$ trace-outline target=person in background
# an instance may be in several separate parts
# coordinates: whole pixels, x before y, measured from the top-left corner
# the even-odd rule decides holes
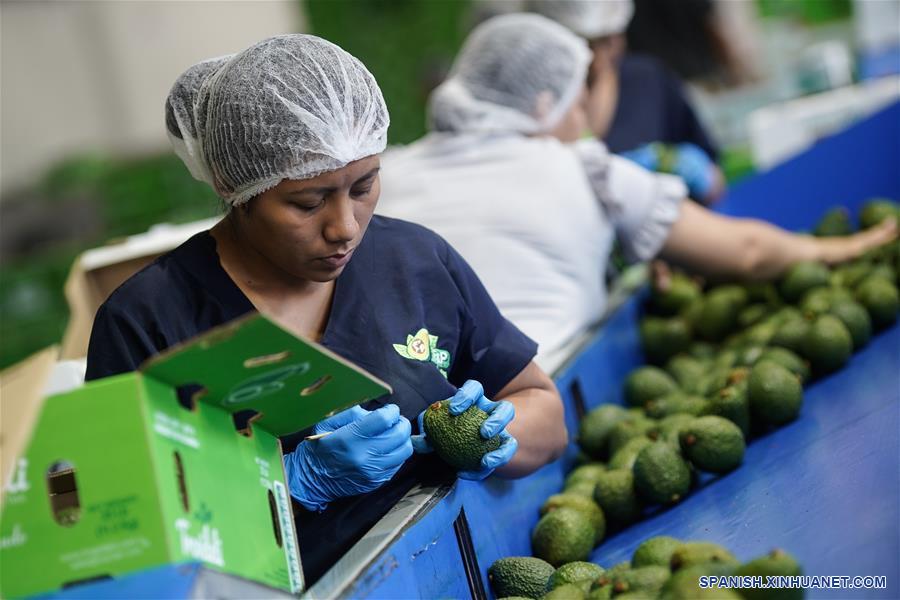
[[[195,177],[210,184],[228,207],[223,220],[140,271],[110,295],[96,314],[87,359],[88,380],[136,369],[144,360],[174,345],[252,311],[260,311],[293,332],[312,339],[391,384],[394,395],[346,410],[285,441],[285,466],[291,495],[296,500],[300,549],[307,582],[312,584],[412,486],[439,466],[427,456],[431,445],[421,429],[421,414],[433,402],[449,398],[454,415],[474,405],[490,414],[479,432],[485,437],[501,436],[501,448],[485,455],[478,469],[458,475],[480,480],[495,472],[502,477],[520,477],[559,457],[567,442],[561,399],[551,379],[532,361],[537,346],[502,316],[467,262],[441,238],[422,227],[373,214],[380,193],[378,156],[385,148],[389,117],[379,86],[362,63],[335,45],[311,35],[287,35],[267,39],[236,55],[199,63],[180,76],[166,102],[166,124],[173,146]],[[309,433],[326,433],[328,437],[297,442]]]
[[[587,40],[593,53],[593,59],[588,73],[589,95],[587,111],[591,130],[606,144],[610,151],[628,157],[647,169],[675,174],[685,180],[692,198],[704,204],[713,203],[721,197],[725,188],[723,174],[717,165],[718,149],[693,109],[681,81],[658,60],[651,56],[627,52],[626,31],[634,13],[633,0],[528,0],[527,9],[553,19]]]
[[[559,350],[603,315],[607,298],[603,275],[615,237],[631,261],[647,261],[657,256],[705,276],[756,279],[774,278],[795,262],[806,260],[843,262],[892,239],[897,231],[894,222],[850,237],[820,238],[789,233],[766,222],[722,216],[686,199],[686,190],[679,177],[649,172],[627,159],[609,153],[597,138],[581,138],[587,126],[585,80],[593,55],[586,41],[552,20],[538,15],[521,13],[495,17],[479,25],[466,40],[446,81],[434,91],[429,101],[430,133],[411,145],[385,153],[381,213],[423,224],[446,238],[472,264],[505,316],[541,345],[538,360],[548,368],[560,359]]]

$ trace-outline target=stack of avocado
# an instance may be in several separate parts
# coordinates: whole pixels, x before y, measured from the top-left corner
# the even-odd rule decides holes
[[[843,367],[853,352],[867,343],[873,331],[893,324],[900,309],[896,284],[900,273],[900,242],[896,241],[832,270],[820,263],[796,263],[779,282],[743,284],[730,283],[704,287],[686,274],[674,274],[668,290],[652,292],[640,328],[645,354],[651,364],[633,370],[623,383],[626,406],[603,404],[583,417],[578,431],[579,465],[567,477],[562,492],[551,497],[541,509],[542,516],[533,533],[533,554],[555,565],[585,559],[594,548],[587,530],[594,530],[593,544],[599,544],[608,526],[622,527],[640,518],[646,507],[676,503],[687,495],[699,471],[724,474],[741,465],[747,440],[756,434],[785,425],[797,417],[802,405],[802,384]],[[864,226],[872,226],[889,216],[900,215],[900,207],[888,201],[872,201],[864,207],[859,219]],[[850,232],[846,211],[830,211],[816,231],[824,235]]]
[[[798,576],[803,573],[796,560],[784,551],[777,550],[742,565],[726,548],[710,542],[699,541],[683,542],[672,537],[661,536],[646,540],[637,547],[631,560],[606,569],[596,564],[582,561],[565,562],[557,567],[537,557],[509,557],[496,560],[488,571],[489,582],[497,598],[525,598],[549,600],[605,600],[613,598],[621,600],[656,599],[665,600],[712,599],[755,600],[764,598],[778,600],[798,600],[803,598],[803,590],[798,588],[766,589],[733,589],[717,586],[700,588],[699,576],[761,576],[764,582],[767,576]]]

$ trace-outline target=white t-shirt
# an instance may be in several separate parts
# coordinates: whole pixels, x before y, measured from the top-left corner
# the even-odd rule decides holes
[[[377,213],[422,224],[440,234],[470,263],[506,318],[539,344],[538,361],[557,350],[602,316],[606,302],[604,274],[614,238],[618,237],[627,256],[635,260],[646,260],[657,254],[679,212],[680,203],[687,191],[679,178],[651,173],[628,160],[609,154],[603,144],[592,139],[567,145],[554,138],[475,134],[457,135],[434,133],[406,147],[389,149],[382,157],[381,192]]]

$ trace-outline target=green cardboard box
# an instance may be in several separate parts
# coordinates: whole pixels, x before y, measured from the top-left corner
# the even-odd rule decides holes
[[[28,445],[19,455],[5,489],[0,530],[0,595],[15,597],[56,590],[69,585],[170,563],[198,560],[213,568],[296,593],[303,588],[303,577],[278,436],[298,431],[341,409],[391,392],[387,385],[320,346],[299,339],[262,316],[252,315],[214,330],[148,361],[139,371],[98,380],[72,391],[45,398]],[[200,385],[190,409],[178,402],[177,387]],[[246,429],[238,431],[234,415],[251,416]]]

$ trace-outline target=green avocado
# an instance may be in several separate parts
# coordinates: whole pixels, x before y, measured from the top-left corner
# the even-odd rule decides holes
[[[764,361],[754,366],[750,373],[747,393],[751,414],[762,423],[779,426],[793,420],[799,413],[802,403],[802,388],[797,376],[780,365],[770,361]]]
[[[746,439],[749,435],[750,429],[750,409],[747,391],[748,384],[744,381],[725,387],[714,394],[709,401],[709,408],[706,414],[722,417],[734,423],[740,430]]]
[[[547,582],[547,590],[550,591],[563,585],[568,584],[574,584],[585,581],[594,581],[606,572],[601,566],[592,563],[581,561],[575,561],[563,565],[556,569]]]
[[[609,469],[631,469],[638,454],[642,449],[653,442],[650,438],[643,436],[638,436],[630,439],[616,451],[609,461]]]
[[[495,561],[488,570],[488,579],[491,587],[496,597],[521,597],[539,599],[545,592],[547,582],[554,571],[554,567],[545,561],[538,558],[528,557],[506,557]]]
[[[670,561],[670,567],[673,572],[689,567],[710,563],[729,565],[736,568],[738,563],[734,556],[725,548],[715,543],[703,541],[690,541],[682,544],[673,551]]]
[[[810,327],[809,322],[802,318],[792,318],[782,323],[769,341],[770,345],[784,348],[797,353],[802,353],[806,337]]]
[[[871,337],[872,329],[872,323],[868,312],[863,305],[853,300],[846,300],[833,303],[828,312],[838,318],[846,327],[850,334],[854,351],[858,350],[867,344]]]
[[[686,321],[678,317],[671,318],[645,317],[640,323],[640,335],[644,352],[649,362],[657,364],[663,363],[671,357],[681,352],[686,351],[691,342],[691,332]]]
[[[671,375],[660,368],[649,366],[643,366],[632,371],[625,380],[624,393],[627,404],[638,407],[642,406],[648,401],[676,390],[678,385]]]
[[[694,415],[683,413],[677,413],[663,418],[658,423],[658,439],[674,446],[678,448],[679,442],[679,435],[682,428],[695,419]],[[627,468],[633,467],[633,459],[631,463]],[[643,445],[639,449],[643,449]],[[636,460],[636,452],[634,457]]]
[[[800,576],[803,572],[798,562],[786,552],[776,549],[767,555],[751,561],[740,566],[735,570],[734,575],[739,576],[760,576],[764,578],[771,576]],[[739,591],[745,600],[802,600],[804,595],[802,588],[787,588],[769,589],[745,588]]]
[[[552,495],[545,501],[540,510],[542,516],[553,510],[561,508],[568,508],[583,512],[591,524],[594,530],[594,545],[599,544],[605,536],[606,528],[605,517],[600,507],[593,499],[593,493],[589,496],[576,494],[563,493]],[[596,484],[592,484],[592,491]]]
[[[846,208],[842,207],[835,207],[826,212],[813,231],[814,235],[821,237],[830,237],[847,235],[853,232],[853,228]]]
[[[659,596],[659,600],[740,600],[741,596],[733,590],[726,588],[699,588],[699,580],[700,576],[727,576],[732,574],[735,568],[734,564],[708,563],[684,568],[673,574],[663,587]]]
[[[744,436],[739,427],[729,420],[718,416],[704,416],[696,419],[690,424],[682,429],[680,436],[681,447],[685,457],[696,467],[704,471],[716,473],[726,473],[736,468],[741,464],[745,450],[745,441]]]
[[[594,492],[594,499],[601,508],[609,521],[619,524],[627,524],[636,520],[640,516],[641,506],[634,489],[634,478],[632,470],[626,469],[618,469],[605,472],[597,483]]]
[[[709,341],[719,341],[723,339],[734,330],[738,322],[738,316],[746,301],[746,291],[736,286],[723,286],[712,290],[705,296],[702,302],[702,307],[695,316],[694,328],[702,339]]]
[[[811,325],[804,341],[803,354],[810,362],[814,373],[829,373],[842,367],[852,355],[853,345],[851,334],[841,320],[829,313],[816,319]]]
[[[449,411],[449,399],[431,404],[424,414],[423,421],[425,432],[437,455],[444,461],[459,471],[469,471],[481,469],[481,460],[484,455],[499,448],[502,442],[498,434],[489,439],[484,439],[480,433],[480,428],[489,415],[477,407],[472,406],[459,415],[451,415]]]
[[[673,414],[682,413],[697,415],[703,414],[707,407],[707,401],[700,396],[690,395],[680,392],[675,392],[651,401],[645,405],[645,411],[649,417],[656,419],[660,419]]]
[[[564,488],[570,487],[577,484],[584,482],[595,484],[599,474],[606,470],[606,466],[601,463],[593,462],[576,467],[569,473],[564,482]]]
[[[671,358],[666,364],[665,369],[675,380],[681,389],[690,393],[694,393],[699,380],[704,376],[708,369],[706,362],[686,354],[680,354]],[[674,391],[678,388],[672,388],[669,392]],[[654,398],[648,398],[649,401]]]
[[[888,218],[893,217],[900,220],[900,208],[898,208],[898,204],[890,200],[881,198],[876,198],[865,203],[862,207],[859,216],[860,228],[867,229],[876,225]]]
[[[656,565],[648,565],[641,567],[635,567],[619,574],[612,578],[613,593],[615,598],[621,598],[623,594],[639,592],[648,595],[652,599],[657,594],[671,575],[668,567]]]
[[[623,407],[613,404],[603,404],[587,413],[580,422],[577,442],[584,452],[595,459],[605,459],[608,455],[608,441],[609,433],[618,422],[626,418],[628,414]]]
[[[635,568],[640,567],[653,565],[666,567],[667,571],[670,567],[671,556],[675,549],[683,543],[675,538],[667,536],[657,536],[646,540],[637,547],[632,557],[631,563]]]
[[[544,560],[557,567],[569,562],[586,560],[594,546],[595,530],[587,516],[581,511],[566,507],[562,507],[548,512],[540,519],[532,532],[532,549],[535,556]]]
[[[656,431],[656,422],[644,416],[631,416],[616,424],[610,432],[608,442],[610,455],[612,456],[630,440],[636,437],[644,437]]]
[[[884,279],[869,277],[859,285],[856,291],[858,301],[863,305],[870,315],[873,326],[877,329],[886,327],[894,322],[900,309],[900,296],[896,287]]]
[[[545,594],[540,600],[583,600],[586,598],[586,594],[582,587],[576,584],[566,583],[555,588]]]
[[[690,470],[678,451],[670,445],[663,442],[657,442],[643,449],[638,455],[633,468],[635,489],[640,497],[647,502],[659,504],[667,504],[679,502],[689,492],[691,481],[691,475]]]
[[[807,261],[797,263],[788,269],[780,284],[780,291],[785,300],[792,303],[798,302],[806,292],[817,287],[828,286],[830,273],[827,267],[819,262]]]
[[[772,347],[764,350],[757,362],[768,361],[774,362],[789,370],[800,378],[802,382],[810,378],[810,368],[808,363],[795,353],[785,348],[776,347]]]
[[[683,274],[672,274],[668,290],[662,291],[654,288],[651,300],[654,309],[659,315],[672,316],[678,314],[684,310],[702,295],[698,284]]]
[[[738,315],[737,323],[740,328],[746,328],[758,323],[766,317],[770,309],[768,305],[760,303],[752,304],[742,309]]]

